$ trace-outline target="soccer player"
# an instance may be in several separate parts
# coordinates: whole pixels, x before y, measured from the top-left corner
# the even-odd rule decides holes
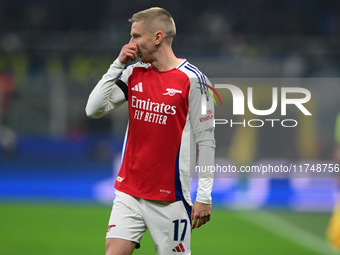
[[[191,229],[198,228],[210,220],[211,210],[212,173],[205,171],[199,172],[198,188],[195,202],[192,206],[190,195],[190,182],[198,156],[198,166],[214,166],[215,145],[213,119],[214,115],[213,101],[209,96],[209,80],[194,66],[184,59],[179,59],[174,55],[171,45],[176,32],[174,20],[168,12],[161,8],[155,7],[134,14],[131,19],[131,41],[123,46],[118,57],[90,94],[86,108],[87,115],[93,118],[99,118],[117,108],[127,100],[129,111],[129,120],[123,150],[122,164],[115,183],[116,190],[106,238],[106,255],[132,254],[134,249],[138,247],[143,234],[148,229],[153,240],[157,254],[170,254],[175,253],[190,254]],[[129,61],[134,61],[139,57],[141,61],[125,68]]]

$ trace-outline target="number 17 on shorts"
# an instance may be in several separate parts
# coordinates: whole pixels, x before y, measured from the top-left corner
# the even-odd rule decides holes
[[[183,242],[185,239],[186,233],[188,229],[188,220],[186,219],[182,219],[180,220],[178,219],[173,221],[174,227],[174,239],[173,237],[174,242],[175,242],[179,241],[180,243],[171,250],[174,252],[184,252],[186,251],[185,248],[183,244]],[[187,251],[187,252],[191,252],[189,251]],[[181,228],[180,227],[181,224]],[[179,230],[181,229],[181,231]]]

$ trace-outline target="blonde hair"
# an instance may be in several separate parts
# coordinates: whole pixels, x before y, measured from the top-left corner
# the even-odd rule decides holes
[[[156,30],[160,30],[164,33],[165,37],[165,41],[169,44],[171,44],[173,39],[176,34],[176,30],[175,23],[170,13],[164,9],[159,7],[154,7],[135,13],[128,21],[132,23],[136,22],[141,21],[145,22],[145,26],[149,29],[151,33],[158,31]]]

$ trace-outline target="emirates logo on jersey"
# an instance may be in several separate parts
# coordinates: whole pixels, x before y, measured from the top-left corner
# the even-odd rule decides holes
[[[175,115],[176,113],[176,106],[164,104],[166,103],[160,103],[154,102],[149,99],[145,100],[137,98],[139,97],[133,96],[132,96],[131,104],[132,108],[135,108],[134,117],[134,119],[140,120],[144,120],[146,122],[159,124],[164,125],[166,125],[167,121],[168,115]]]

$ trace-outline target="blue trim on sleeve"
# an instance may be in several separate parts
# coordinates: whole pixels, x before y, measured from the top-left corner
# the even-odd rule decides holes
[[[186,59],[179,67],[176,68],[179,69],[188,62],[187,61]]]
[[[175,169],[175,187],[176,201],[180,200],[184,200],[184,198],[181,183],[180,179],[180,175],[179,162],[180,149],[179,147],[176,160]]]
[[[200,87],[200,88],[204,88],[204,89],[208,90],[207,86],[203,85],[206,84],[206,79],[204,75],[195,67],[189,64],[189,63],[184,67],[188,70],[194,73],[198,79]],[[208,93],[203,90],[201,90],[201,94],[205,93],[207,100],[208,101],[209,101],[209,97]]]

